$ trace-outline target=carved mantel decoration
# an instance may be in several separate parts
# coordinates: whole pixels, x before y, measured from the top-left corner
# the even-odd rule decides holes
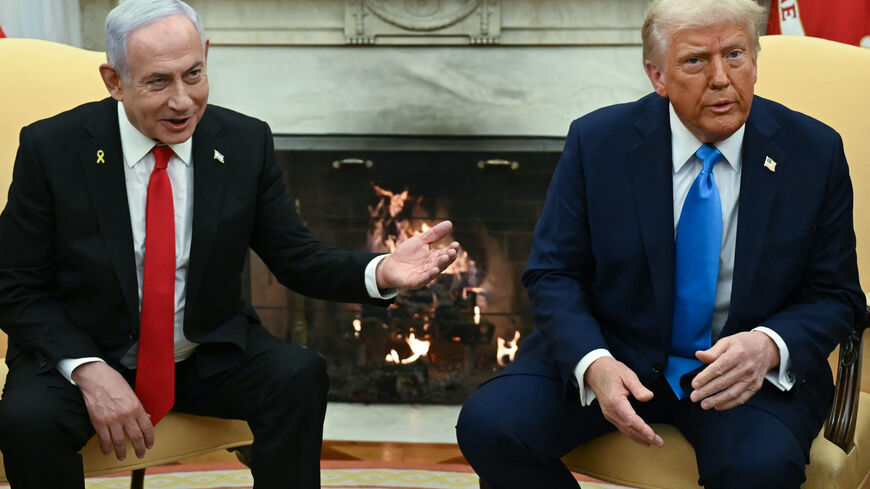
[[[500,0],[345,0],[345,35],[347,44],[493,44],[499,42],[501,23]]]

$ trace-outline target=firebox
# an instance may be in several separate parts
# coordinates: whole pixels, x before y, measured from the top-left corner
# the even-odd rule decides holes
[[[326,359],[331,380],[329,401],[460,404],[474,389],[512,361],[517,347],[533,328],[529,302],[519,279],[531,249],[533,229],[544,202],[546,189],[561,152],[561,138],[444,138],[277,136],[276,143],[278,161],[301,218],[323,244],[387,253],[407,238],[446,218],[454,222],[454,232],[435,246],[445,246],[454,239],[462,244],[458,259],[445,273],[422,290],[401,292],[389,308],[334,303],[301,297],[280,287],[256,258],[252,260],[251,294],[253,303],[272,333],[316,351]]]

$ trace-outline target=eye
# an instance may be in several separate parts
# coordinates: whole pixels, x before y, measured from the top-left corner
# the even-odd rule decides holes
[[[148,83],[150,86],[155,87],[161,87],[166,84],[167,80],[165,77],[155,77],[157,78],[152,78]]]
[[[733,50],[728,53],[728,57],[734,59],[738,58],[743,54],[741,50]]]

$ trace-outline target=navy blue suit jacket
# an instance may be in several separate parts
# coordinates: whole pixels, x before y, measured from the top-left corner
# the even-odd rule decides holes
[[[651,94],[635,102],[600,109],[573,122],[535,231],[534,245],[523,280],[530,294],[537,331],[526,340],[519,355],[531,357],[516,367],[531,373],[557,376],[570,386],[574,368],[583,356],[595,349],[605,348],[639,375],[647,386],[662,375],[670,345],[674,280],[674,252],[671,138],[667,99]],[[827,356],[863,316],[865,299],[858,282],[852,214],[852,191],[841,139],[834,130],[811,118],[766,99],[755,96],[745,130],[733,283],[729,316],[721,335],[725,336],[763,325],[779,333],[789,349],[798,385],[788,394],[766,387],[749,401],[761,408],[783,413],[789,423],[799,423],[825,415],[833,390]],[[768,156],[777,162],[775,173],[762,166]],[[819,429],[814,421],[806,429]]]

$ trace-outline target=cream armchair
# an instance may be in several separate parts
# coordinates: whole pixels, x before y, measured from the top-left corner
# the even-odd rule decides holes
[[[0,209],[6,206],[6,190],[11,182],[13,164],[18,146],[18,135],[21,127],[34,121],[48,117],[86,102],[106,98],[107,92],[98,73],[98,66],[105,61],[105,53],[83,50],[51,42],[23,39],[1,39],[0,44],[0,64],[5,75],[0,76],[0,94],[4,94],[2,115],[0,124]],[[156,427],[155,435],[157,442],[143,460],[131,455],[122,463],[113,455],[102,455],[97,438],[93,437],[81,451],[85,473],[89,476],[133,470],[131,489],[142,489],[145,468],[170,462],[220,449],[250,445],[254,438],[245,422],[170,413]],[[0,357],[5,357],[7,345],[6,335],[0,332]],[[8,370],[4,361],[0,366],[0,385],[4,384]],[[0,482],[6,482],[5,470],[0,459]],[[128,441],[127,453],[134,453]]]
[[[813,38],[777,36],[762,37],[762,49],[758,63],[757,94],[774,100],[819,119],[838,130],[843,138],[855,194],[854,208],[860,276],[866,284],[870,273],[870,50]],[[868,487],[870,470],[870,375],[862,381],[861,351],[866,349],[862,341],[865,323],[858,326],[852,338],[842,344],[829,360],[837,378],[835,401],[824,428],[812,446],[805,489],[854,489]],[[655,425],[654,429],[665,439],[665,449],[644,448],[618,433],[605,435],[568,454],[563,460],[571,470],[604,480],[639,488],[698,489],[698,472],[693,449],[677,430],[671,426]]]

